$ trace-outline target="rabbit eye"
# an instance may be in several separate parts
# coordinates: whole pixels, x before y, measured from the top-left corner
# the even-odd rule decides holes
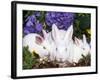
[[[67,47],[65,50],[67,51]]]
[[[45,45],[44,47],[43,45],[43,49],[46,49]]]
[[[82,49],[85,50],[85,48]]]
[[[58,50],[56,47],[56,52]]]

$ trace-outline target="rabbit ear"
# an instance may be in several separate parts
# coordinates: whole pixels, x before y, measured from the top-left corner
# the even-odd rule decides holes
[[[73,25],[71,25],[66,32],[64,40],[68,40],[69,38],[71,41],[73,34]]]
[[[42,30],[43,34],[43,37],[46,38],[47,36],[47,34],[45,30]]]
[[[78,47],[79,43],[79,40],[76,36],[75,38],[75,43]]]
[[[55,24],[53,24],[52,27],[52,36],[53,40],[57,40],[59,37],[59,30]]]
[[[85,34],[83,34],[83,43],[87,43],[87,42]]]
[[[78,39],[76,36],[75,38],[75,43],[77,46],[81,46],[83,44],[81,39]]]
[[[44,39],[40,36],[36,36],[35,38],[35,42],[40,45],[43,41]]]

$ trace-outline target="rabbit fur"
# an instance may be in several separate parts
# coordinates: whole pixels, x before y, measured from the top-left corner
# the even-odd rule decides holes
[[[81,57],[83,57],[80,55],[84,54],[82,55],[87,55],[90,51],[90,47],[86,39],[86,37],[83,33],[83,38],[82,40],[77,38],[76,36],[74,41],[72,38],[73,34],[73,25],[70,26],[67,31],[63,30],[59,30],[55,24],[53,24],[52,27],[52,31],[47,33],[44,29],[43,31],[42,29],[43,37],[36,33],[31,33],[27,35],[23,38],[23,47],[28,46],[29,46],[29,51],[32,52],[34,51],[39,54],[40,57],[44,57],[48,55],[50,55],[50,60],[54,60],[56,59],[57,61],[61,61],[65,62],[63,61],[76,62],[76,64]]]
[[[82,57],[82,53],[83,55],[87,55],[90,51],[90,47],[86,39],[86,37],[83,33],[83,40],[79,39],[75,37],[75,42],[72,38],[73,34],[73,25],[70,26],[67,31],[63,30],[59,30],[55,24],[52,26],[52,35],[56,48],[56,56],[55,56],[58,61],[63,60],[61,61],[66,61],[66,60],[70,62],[78,62],[78,60]]]

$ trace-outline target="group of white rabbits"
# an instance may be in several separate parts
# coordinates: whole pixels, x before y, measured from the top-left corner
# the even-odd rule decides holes
[[[38,35],[40,34],[35,33],[31,33],[25,36],[24,35],[23,42],[23,47],[29,46],[27,47],[29,47],[29,51],[32,52],[34,51],[39,54],[40,57],[42,58],[48,55],[50,55],[50,59],[51,61],[56,59],[58,61],[62,60],[64,63],[64,61],[75,62],[77,63],[82,56],[82,54],[86,56],[89,52],[90,54],[90,46],[87,41],[86,38],[86,37],[83,33],[83,38],[82,40],[77,38],[76,36],[73,41],[73,38],[72,40],[73,32],[73,25],[70,26],[67,31],[63,30],[59,30],[57,26],[54,23],[52,26],[52,31],[47,33],[45,30],[42,30],[43,36]]]

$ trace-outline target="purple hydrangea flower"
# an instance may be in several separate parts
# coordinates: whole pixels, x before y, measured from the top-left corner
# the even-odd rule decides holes
[[[36,16],[34,14],[30,16],[24,21],[28,22],[26,21],[31,21],[32,23],[36,23]]]
[[[36,17],[40,17],[41,15],[40,11],[35,11],[34,14]]]
[[[30,20],[28,20],[25,25],[25,26],[30,27],[34,26],[35,21],[34,23]]]
[[[63,29],[67,30],[69,26],[73,23],[75,13],[74,15],[74,13],[66,12],[47,12],[45,16],[46,23],[47,25],[52,27],[52,24],[56,24],[57,25],[59,29]]]
[[[35,29],[32,27],[24,27],[24,34],[26,35],[30,33],[35,33]]]
[[[43,28],[43,25],[41,23],[37,23],[35,28],[37,28],[35,29],[39,32],[41,32]]]
[[[28,29],[26,28],[25,27],[23,31],[24,35],[26,35],[30,33]]]
[[[40,23],[39,22],[36,18],[36,15],[32,14],[34,15],[29,16],[25,21],[23,32],[24,32],[24,35],[26,35],[30,33],[40,33],[42,31],[43,25]],[[39,15],[38,14],[38,16],[39,16]]]

